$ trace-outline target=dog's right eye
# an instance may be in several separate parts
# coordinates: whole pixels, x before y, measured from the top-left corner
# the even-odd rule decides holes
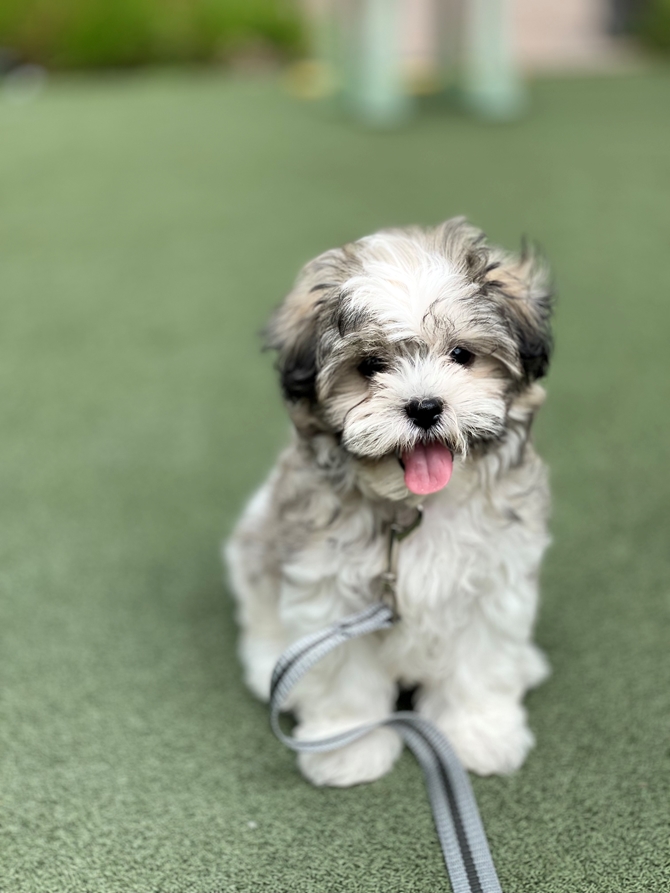
[[[378,357],[367,357],[360,362],[357,368],[361,375],[366,378],[370,378],[377,373],[385,371],[387,365],[385,361]]]

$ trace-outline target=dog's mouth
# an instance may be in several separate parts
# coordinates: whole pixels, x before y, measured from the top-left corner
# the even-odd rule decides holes
[[[448,447],[437,441],[426,443],[418,443],[410,450],[400,452],[398,458],[404,473],[405,484],[411,493],[418,495],[427,495],[438,492],[448,485],[453,469],[453,453]]]

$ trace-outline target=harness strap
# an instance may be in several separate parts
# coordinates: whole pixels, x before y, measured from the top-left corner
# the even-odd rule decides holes
[[[274,733],[285,745],[297,752],[328,752],[358,740],[376,728],[386,727],[394,729],[409,747],[423,770],[436,828],[453,893],[502,893],[469,778],[445,736],[428,720],[410,711],[397,712],[382,720],[358,726],[331,736],[314,740],[297,739],[283,732],[280,725],[280,711],[290,692],[307,671],[332,650],[347,641],[371,633],[389,629],[397,620],[393,608],[379,602],[316,633],[303,637],[287,649],[276,664],[272,677],[270,699],[271,722]]]

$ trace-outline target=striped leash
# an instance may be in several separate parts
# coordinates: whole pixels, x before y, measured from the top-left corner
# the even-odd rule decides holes
[[[280,724],[281,709],[293,687],[323,657],[343,643],[362,636],[391,628],[400,619],[394,610],[398,544],[419,525],[422,516],[419,508],[416,520],[406,528],[393,523],[390,530],[387,570],[383,576],[386,601],[375,604],[320,631],[303,637],[288,648],[279,659],[273,671],[270,695],[271,726],[278,739],[295,752],[328,752],[349,744],[382,727],[394,729],[409,747],[423,770],[436,828],[453,893],[502,893],[469,778],[447,739],[430,721],[411,711],[397,712],[380,721],[364,724],[328,737],[312,740],[300,740],[284,733]]]

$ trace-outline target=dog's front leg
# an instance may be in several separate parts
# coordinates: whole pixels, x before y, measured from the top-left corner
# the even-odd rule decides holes
[[[313,739],[328,736],[364,723],[382,719],[391,713],[397,687],[384,671],[377,657],[376,642],[372,641],[354,641],[341,646],[336,653],[328,656],[308,674],[297,689],[293,706],[298,722],[295,732],[297,738]],[[358,741],[332,752],[299,754],[298,761],[302,773],[314,784],[344,787],[377,779],[388,772],[400,753],[402,744],[396,733],[388,729],[377,729]]]
[[[507,628],[477,611],[470,623],[454,643],[452,670],[442,679],[433,679],[423,684],[418,706],[419,711],[438,725],[447,736],[466,768],[483,775],[512,772],[521,766],[534,743],[534,737],[528,726],[522,700],[526,691],[541,682],[549,674],[548,665],[543,655],[530,640],[530,623],[525,636],[513,623]]]
[[[392,712],[396,695],[396,684],[379,660],[379,634],[343,644],[309,671],[293,692],[289,704],[298,721],[294,734],[301,739],[318,739],[366,723],[385,718]],[[359,740],[333,752],[299,754],[298,763],[303,774],[314,784],[344,787],[373,780],[389,772],[403,746],[396,733],[388,729],[378,729]],[[283,612],[291,631],[290,638],[295,638],[322,627],[335,619],[315,609],[323,597],[323,590],[319,595],[296,604],[295,598],[283,600]],[[333,604],[333,600],[327,598],[326,603]]]

